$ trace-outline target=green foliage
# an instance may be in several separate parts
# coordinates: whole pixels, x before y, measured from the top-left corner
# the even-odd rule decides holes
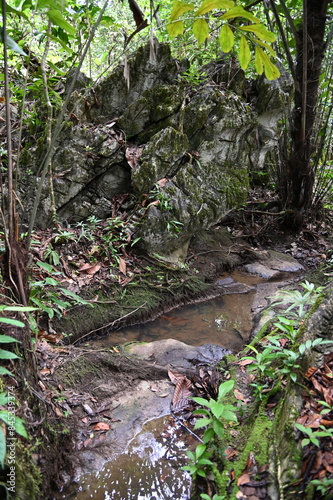
[[[226,0],[204,0],[195,12],[194,4],[187,3],[179,0],[174,0],[169,22],[166,27],[170,37],[174,38],[185,33],[186,25],[190,25],[194,36],[200,46],[211,36],[212,31],[219,30],[218,37],[220,47],[224,53],[229,53],[232,49],[236,53],[242,69],[246,71],[251,61],[251,51],[254,51],[254,68],[259,75],[264,73],[267,79],[274,80],[280,76],[280,72],[271,59],[275,57],[275,52],[271,46],[276,38],[261,22],[257,17],[232,1]],[[186,13],[186,18],[180,20]],[[223,14],[220,9],[226,10]],[[229,19],[233,21],[228,23]],[[223,21],[222,27],[220,21]]]
[[[308,437],[304,438],[303,438],[301,443],[303,447],[312,444],[318,447],[320,447],[320,442],[318,438],[323,437],[329,437],[331,440],[333,437],[333,429],[331,429],[327,430],[324,426],[320,425],[319,428],[322,430],[314,430],[310,427],[306,427],[301,424],[297,423],[295,423],[295,427],[300,431]]]
[[[5,433],[4,427],[0,426],[0,466],[4,468],[6,453],[6,434],[12,435],[16,433],[27,439],[28,437],[24,424],[24,421],[13,413],[13,411],[9,411],[5,409],[0,409],[0,419],[7,428]],[[29,312],[36,309],[35,308],[20,306],[10,306],[0,305],[0,311]],[[10,396],[4,392],[0,392],[0,408],[5,408],[8,404],[13,405],[17,403],[12,396]],[[19,359],[19,356],[9,350],[0,349],[0,360]],[[20,341],[8,335],[0,335],[0,344],[17,343]],[[4,317],[0,317],[0,322],[18,327],[25,327],[24,323],[19,321],[13,320],[17,323],[8,322],[8,318]],[[0,367],[0,375],[13,376],[13,375],[9,370],[4,367]]]
[[[225,395],[233,389],[234,385],[234,381],[230,380],[220,384],[218,394],[217,400],[213,399],[206,400],[205,398],[197,397],[192,398],[197,404],[206,407],[193,412],[194,415],[204,415],[204,418],[199,418],[195,424],[194,429],[198,429],[206,427],[203,437],[203,443],[196,447],[195,454],[189,451],[185,452],[192,462],[190,465],[182,467],[182,469],[188,471],[195,479],[197,476],[206,477],[207,472],[213,464],[211,460],[213,453],[208,446],[214,441],[215,437],[222,439],[224,435],[224,426],[221,420],[237,422],[237,418],[234,406],[222,403],[222,401]]]
[[[62,316],[65,310],[78,305],[89,305],[93,307],[93,305],[86,301],[76,294],[61,286],[61,283],[51,276],[49,276],[44,279],[30,284],[31,291],[30,296],[30,301],[42,311],[46,313],[51,320],[55,315]],[[38,262],[39,266],[50,274],[56,277],[57,273],[52,266],[44,262]]]
[[[315,486],[316,491],[322,495],[326,495],[332,491],[333,485],[333,478],[329,479],[325,477],[321,479],[317,479],[310,481],[309,485],[311,485]],[[325,496],[325,498],[329,499],[330,497]]]

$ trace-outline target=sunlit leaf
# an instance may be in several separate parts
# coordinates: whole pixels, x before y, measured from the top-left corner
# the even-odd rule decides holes
[[[256,46],[255,49],[255,67],[256,71],[260,76],[263,72],[263,64],[262,55],[263,51],[259,48],[261,47]]]
[[[280,72],[279,70],[270,59],[268,55],[263,51],[260,52],[262,52],[261,57],[263,62],[265,75],[268,80],[273,80],[279,77],[280,76]]]
[[[257,45],[258,44],[265,48],[270,54],[273,58],[274,57],[276,56],[276,52],[273,50],[272,46],[258,39],[256,41]]]
[[[209,28],[208,24],[205,19],[199,18],[201,19],[197,19],[193,24],[193,27],[192,27],[194,35],[197,40],[199,45],[201,45],[208,37],[209,39]]]
[[[22,322],[14,319],[8,318],[0,317],[0,322],[3,323],[8,324],[14,326],[20,327],[24,327],[26,325]]]
[[[237,17],[242,17],[247,19],[255,23],[260,23],[260,20],[257,18],[251,13],[247,11],[241,6],[235,6],[223,14],[221,18],[224,19],[229,19]]]
[[[18,340],[10,336],[6,335],[0,335],[0,344],[5,343],[19,342]]]
[[[240,65],[243,70],[246,70],[248,66],[251,59],[251,54],[249,46],[245,36],[243,35],[242,34],[240,41],[240,46],[238,58],[239,58]]]
[[[76,34],[76,30],[73,26],[68,23],[59,10],[53,9],[49,9],[46,13],[50,20],[53,24],[58,26],[70,34],[74,36]]]
[[[184,30],[184,25],[182,21],[175,21],[177,22],[173,22],[166,25],[166,28],[171,38],[174,38],[179,35],[183,34]]]
[[[23,437],[28,438],[28,435],[24,425],[24,421],[20,418],[15,416],[13,420],[13,414],[8,412],[9,411],[3,410],[5,411],[0,411],[0,419],[4,422],[9,426],[13,426],[15,430],[15,432]]]
[[[234,6],[234,2],[233,1],[225,0],[204,0],[198,10],[195,14],[196,16],[200,16],[215,9],[228,9],[233,7]]]
[[[244,31],[251,32],[255,33],[257,37],[264,41],[269,43],[273,43],[274,42],[276,38],[274,34],[272,32],[268,31],[266,27],[262,24],[254,24],[250,25],[244,26],[239,27],[239,29]]]
[[[20,357],[16,355],[16,354],[6,350],[0,349],[0,359],[17,359]]]
[[[194,6],[190,4],[183,2],[179,0],[175,0],[173,3],[172,12],[171,11],[170,21],[174,21],[180,17],[183,14],[188,11],[193,10]]]
[[[234,36],[233,32],[230,27],[226,24],[224,25],[223,25],[220,31],[219,38],[220,45],[223,52],[228,53],[233,48],[234,44]]]
[[[232,380],[228,380],[228,381],[221,383],[219,387],[218,395],[218,399],[219,401],[229,392],[233,389],[234,385],[234,381]]]

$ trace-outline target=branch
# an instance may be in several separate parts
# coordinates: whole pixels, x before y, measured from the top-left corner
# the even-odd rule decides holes
[[[270,2],[274,15],[277,24],[282,40],[287,59],[290,72],[295,83],[296,85],[296,77],[295,68],[289,48],[289,47],[285,33],[276,7],[275,2],[274,0],[270,0]]]

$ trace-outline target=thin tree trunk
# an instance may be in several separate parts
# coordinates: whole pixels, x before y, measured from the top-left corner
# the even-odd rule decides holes
[[[288,160],[288,188],[286,189],[287,197],[285,204],[287,208],[303,212],[311,207],[314,182],[314,173],[311,162],[311,158],[313,154],[312,133],[315,120],[318,97],[319,79],[326,48],[325,39],[325,31],[328,0],[303,0],[304,13],[303,24],[298,28],[296,66],[295,97],[291,128],[291,149]]]

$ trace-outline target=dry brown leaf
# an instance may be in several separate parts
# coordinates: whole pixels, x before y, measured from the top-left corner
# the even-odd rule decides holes
[[[306,379],[307,378],[311,378],[317,371],[317,368],[315,367],[309,367],[305,374]]]
[[[238,362],[239,367],[240,366],[245,366],[250,364],[253,363],[253,360],[245,359]]]
[[[229,446],[225,449],[225,453],[224,451],[227,460],[228,460],[232,457],[236,455],[237,455],[237,451],[233,448],[230,446]]]
[[[93,430],[98,431],[105,430],[109,430],[110,428],[109,424],[108,424],[104,422],[100,422],[95,425],[94,424]]]
[[[238,478],[237,483],[238,486],[249,483],[251,479],[249,474],[245,473]]]
[[[120,272],[122,272],[125,276],[126,274],[126,261],[121,257],[119,257],[119,268]]]
[[[50,374],[51,374],[51,370],[47,368],[44,368],[40,370],[39,373],[42,376],[46,376]]]
[[[88,274],[92,276],[97,273],[100,269],[101,268],[101,264],[99,263],[90,264],[88,263],[84,263],[78,270],[78,272]]]
[[[158,186],[161,188],[165,187],[165,186],[168,181],[168,179],[167,178],[163,178],[158,181],[157,182]]]
[[[170,393],[162,393],[164,394],[159,394],[158,397],[164,398],[170,395],[168,394]]]

